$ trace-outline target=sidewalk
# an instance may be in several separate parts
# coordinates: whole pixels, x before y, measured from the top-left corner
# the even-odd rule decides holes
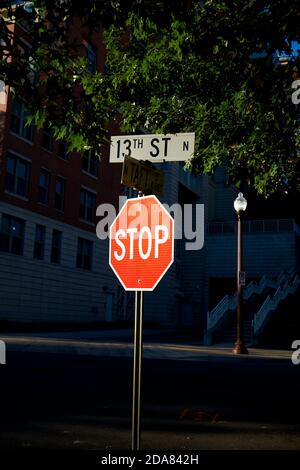
[[[133,332],[129,330],[106,330],[104,331],[63,332],[23,333],[16,334],[10,333],[0,335],[0,339],[6,343],[7,351],[37,352],[76,355],[87,355],[107,357],[133,357]],[[232,344],[221,344],[210,346],[204,346],[196,343],[191,339],[185,337],[181,340],[177,338],[172,342],[172,332],[152,330],[146,330],[144,336],[143,357],[150,359],[165,359],[199,361],[222,361],[259,359],[270,360],[291,360],[292,350],[279,350],[256,348],[249,348],[249,355],[236,356],[232,352]],[[167,342],[163,339],[167,337]]]

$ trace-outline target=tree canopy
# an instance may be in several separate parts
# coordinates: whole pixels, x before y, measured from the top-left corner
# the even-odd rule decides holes
[[[23,96],[32,112],[31,120],[39,126],[48,125],[53,131],[56,138],[69,140],[70,149],[81,150],[89,146],[99,151],[109,137],[109,124],[115,121],[121,125],[121,132],[134,134],[142,127],[152,133],[196,132],[195,155],[186,165],[190,171],[211,173],[218,164],[226,163],[229,173],[229,181],[238,185],[243,183],[255,189],[257,193],[267,196],[275,192],[289,192],[300,189],[300,156],[299,111],[291,99],[293,81],[299,78],[299,54],[293,47],[300,39],[300,7],[298,3],[284,0],[215,1],[211,0],[162,2],[158,1],[88,1],[82,2],[38,0],[22,3],[15,8],[6,7],[1,16],[1,51],[0,78],[18,95]],[[70,25],[77,22],[90,37],[93,30],[98,31],[105,45],[105,67],[92,75],[87,68],[86,59],[78,54],[81,42],[69,34]],[[11,41],[11,23],[25,16],[33,46],[27,51],[20,47],[20,40]],[[27,79],[32,69],[36,74],[36,81]],[[279,56],[288,58],[280,61]]]

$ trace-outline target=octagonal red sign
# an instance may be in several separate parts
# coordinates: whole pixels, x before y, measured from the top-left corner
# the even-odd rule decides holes
[[[156,286],[173,262],[174,256],[174,220],[156,197],[152,195],[127,200],[112,224],[110,230],[109,264],[125,289],[126,290],[152,291]]]

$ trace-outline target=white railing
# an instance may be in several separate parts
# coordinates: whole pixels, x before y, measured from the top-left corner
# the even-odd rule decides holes
[[[300,278],[297,274],[291,284],[288,279],[284,283],[280,283],[278,288],[272,297],[270,295],[267,297],[257,313],[255,315],[253,321],[254,335],[258,335],[271,313],[271,312],[276,310],[280,302],[285,299],[289,295],[295,293],[300,284]]]
[[[237,297],[236,292],[234,295],[230,296],[231,295],[226,295],[216,306],[211,312],[208,312],[207,325],[207,329],[211,329],[213,328],[218,324],[225,314],[227,312],[236,308],[237,302]]]
[[[236,293],[233,296],[227,295],[216,305],[212,311],[208,312],[207,319],[207,329],[209,330],[215,328],[217,324],[221,321],[224,316],[228,311],[236,309],[237,305],[237,298]],[[283,281],[289,277],[286,273],[281,273],[276,281],[263,276],[258,284],[252,280],[243,291],[243,297],[246,301],[254,294],[260,295],[264,290],[266,288],[275,288],[279,285],[280,286]]]
[[[243,232],[246,233],[267,233],[265,234],[274,233],[297,232],[297,228],[299,233],[299,227],[296,226],[294,219],[266,219],[264,220],[261,219],[257,220],[243,220]],[[220,221],[216,222],[210,222],[208,226],[209,235],[228,235],[236,233],[237,227],[236,221]]]
[[[279,279],[279,277],[277,281],[270,279],[265,276],[263,276],[258,284],[252,280],[244,290],[243,294],[243,298],[246,300],[250,298],[253,294],[261,294],[265,288],[274,288],[278,285]]]

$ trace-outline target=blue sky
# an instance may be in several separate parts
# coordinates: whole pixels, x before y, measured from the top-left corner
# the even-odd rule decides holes
[[[296,41],[293,41],[292,44],[292,55],[297,55],[300,51],[300,43]]]

